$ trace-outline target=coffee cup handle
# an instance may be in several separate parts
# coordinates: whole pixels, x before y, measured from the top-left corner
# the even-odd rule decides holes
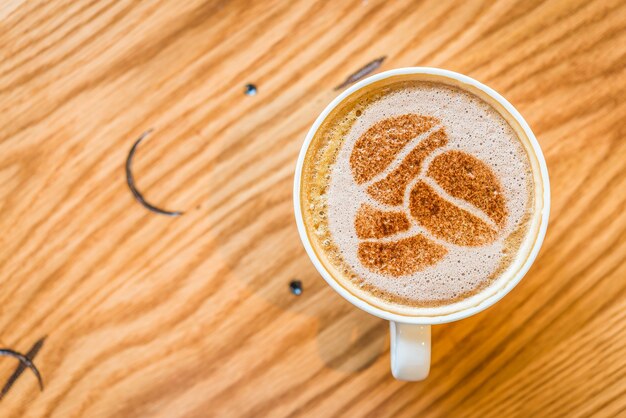
[[[408,381],[417,381],[425,379],[428,376],[430,368],[431,346],[431,325],[417,325],[390,321],[390,344],[391,370],[394,377],[399,380]]]

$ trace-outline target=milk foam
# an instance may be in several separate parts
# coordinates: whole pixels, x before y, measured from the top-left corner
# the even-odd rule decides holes
[[[343,260],[343,264],[337,268],[351,272],[341,279],[388,303],[417,306],[434,306],[446,304],[477,292],[492,282],[503,262],[519,245],[511,247],[509,236],[523,224],[530,209],[529,198],[532,193],[532,174],[527,155],[516,134],[503,117],[492,107],[476,96],[439,83],[411,83],[398,90],[393,90],[359,109],[360,114],[343,140],[328,179],[325,210],[320,213],[320,217],[327,220],[328,232],[338,259]],[[364,203],[385,210],[398,210],[397,206],[387,206],[376,201],[366,193],[366,186],[356,184],[350,167],[350,155],[358,138],[375,123],[383,119],[409,113],[435,117],[441,122],[430,131],[444,127],[448,137],[448,144],[429,155],[422,166],[421,175],[406,188],[406,194],[418,180],[424,180],[436,190],[440,196],[491,224],[489,217],[467,202],[451,197],[425,175],[430,163],[437,155],[450,150],[460,150],[480,159],[490,167],[499,179],[505,196],[508,217],[496,241],[489,245],[474,247],[457,246],[437,238],[413,220],[410,230],[382,239],[391,241],[421,233],[433,241],[446,247],[448,253],[439,263],[412,274],[398,277],[391,277],[374,272],[363,266],[356,255],[360,241],[356,234],[354,222],[359,207]],[[415,146],[428,135],[423,133],[410,142],[384,171],[365,185],[373,183],[391,172]]]

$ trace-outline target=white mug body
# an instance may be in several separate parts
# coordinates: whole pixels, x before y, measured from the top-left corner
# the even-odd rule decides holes
[[[391,321],[391,348],[392,370],[395,377],[404,380],[421,380],[427,376],[430,362],[430,325],[445,323],[460,320],[480,312],[498,302],[518,284],[532,265],[541,247],[547,229],[550,207],[550,190],[548,172],[542,151],[531,129],[520,113],[503,97],[493,89],[465,75],[443,69],[427,67],[411,67],[396,69],[373,75],[351,86],[334,99],[322,112],[312,125],[305,138],[297,162],[294,180],[294,208],[297,226],[301,240],[309,257],[320,274],[332,288],[344,298],[358,308],[378,317]],[[437,77],[453,81],[480,91],[501,106],[515,121],[523,131],[532,151],[536,170],[541,183],[541,207],[535,210],[541,211],[535,218],[538,223],[534,241],[512,275],[497,288],[492,288],[475,303],[453,312],[433,315],[405,315],[375,306],[356,296],[339,283],[325,267],[314,250],[309,239],[304,222],[301,205],[301,186],[303,165],[309,147],[317,131],[329,114],[348,97],[371,84],[391,77],[415,75],[417,80],[420,76]]]

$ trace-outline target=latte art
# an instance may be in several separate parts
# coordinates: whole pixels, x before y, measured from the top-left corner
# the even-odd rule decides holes
[[[499,112],[478,96],[444,83],[402,80],[372,87],[341,104],[326,119],[314,137],[304,162],[302,188],[303,216],[309,236],[320,257],[333,272],[333,277],[352,292],[372,304],[387,309],[424,308],[448,305],[470,297],[494,283],[511,264],[526,236],[533,203],[533,177],[527,153],[516,133]]]
[[[426,228],[434,236],[450,243],[463,246],[477,246],[493,242],[504,223],[507,212],[499,181],[491,169],[475,157],[461,151],[446,151],[433,159],[424,176],[420,175],[424,161],[432,152],[448,143],[447,134],[436,118],[412,114],[406,115],[385,119],[373,125],[358,139],[352,152],[350,160],[353,175],[357,183],[364,185],[368,195],[381,205],[399,207],[392,210],[374,208],[367,203],[362,204],[356,215],[355,228],[358,238],[367,240],[359,243],[358,256],[362,264],[373,271],[394,276],[411,274],[437,263],[448,253],[447,249],[421,233],[406,238],[385,240],[409,229],[412,221]],[[488,222],[447,200],[440,194],[462,199],[472,205],[493,222]],[[406,147],[410,148],[408,154],[398,162],[394,168],[380,180],[375,179],[390,166],[394,166],[397,155]],[[420,141],[411,140],[425,133],[427,137]]]

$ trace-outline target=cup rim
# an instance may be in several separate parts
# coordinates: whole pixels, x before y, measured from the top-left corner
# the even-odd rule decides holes
[[[345,90],[327,105],[317,118],[307,133],[298,157],[294,179],[293,199],[296,222],[300,238],[309,257],[320,274],[331,287],[345,299],[357,307],[375,316],[391,321],[424,325],[446,323],[462,319],[481,312],[499,301],[517,285],[529,270],[542,246],[547,228],[550,209],[550,187],[547,167],[543,153],[535,136],[526,121],[513,105],[493,89],[468,76],[453,71],[431,67],[405,67],[382,72],[363,79]],[[513,117],[523,130],[532,148],[538,163],[543,187],[543,203],[539,229],[534,243],[525,261],[515,275],[499,289],[476,305],[470,306],[461,310],[437,316],[420,316],[404,315],[384,310],[357,297],[338,283],[320,261],[309,240],[302,215],[300,193],[302,171],[306,154],[315,134],[330,112],[347,97],[368,85],[393,76],[421,74],[446,77],[471,86],[480,90],[496,101]]]

